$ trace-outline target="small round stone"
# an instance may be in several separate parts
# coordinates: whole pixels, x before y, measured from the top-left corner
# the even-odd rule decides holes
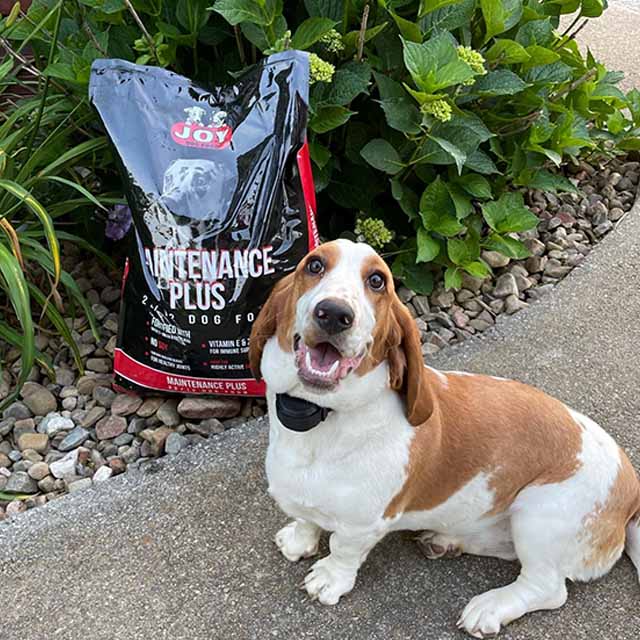
[[[78,402],[77,397],[67,397],[62,400],[62,407],[66,410],[73,411],[76,407]]]
[[[89,432],[81,426],[77,426],[65,436],[65,438],[59,443],[57,448],[61,451],[66,452],[76,448],[85,442],[90,436]]]
[[[113,471],[114,474],[118,474],[124,472],[126,469],[126,465],[124,461],[120,458],[113,458],[108,462],[109,466]]]
[[[106,411],[105,407],[101,406],[95,406],[88,410],[84,417],[80,422],[81,426],[87,428],[91,427],[97,423],[101,419],[106,415]]]
[[[495,287],[493,292],[496,297],[505,298],[511,295],[518,295],[518,288],[514,276],[510,273],[505,273],[498,277],[496,281]]]
[[[164,398],[158,397],[149,397],[151,398],[146,398],[142,404],[136,412],[138,416],[145,418],[149,417],[155,414],[159,408],[164,402]]]
[[[114,471],[110,466],[104,465],[97,469],[93,476],[93,483],[100,483],[105,481],[109,479],[113,475]]]
[[[110,415],[107,415],[96,424],[96,437],[100,440],[105,440],[115,438],[126,431],[127,427],[127,423],[125,417]]]
[[[183,449],[187,447],[189,443],[188,439],[184,436],[176,432],[172,432],[174,433],[169,434],[165,442],[165,452],[170,455],[174,455],[178,453]]]
[[[96,386],[93,390],[93,397],[96,402],[103,407],[110,408],[116,396],[115,392],[109,388],[104,386]]]
[[[30,382],[24,385],[22,392],[24,403],[34,415],[40,416],[44,416],[51,412],[55,411],[57,407],[57,400],[51,391],[37,383]]]
[[[49,465],[45,462],[36,462],[29,468],[27,472],[30,477],[35,480],[38,481],[42,480],[49,475]]]
[[[142,404],[143,402],[142,398],[135,395],[123,394],[119,394],[114,399],[111,405],[111,414],[125,416],[135,413]]]
[[[177,410],[178,402],[176,399],[168,399],[157,409],[156,415],[162,424],[171,427],[177,426],[181,421],[180,415]]]
[[[4,490],[6,493],[23,494],[34,494],[38,492],[38,488],[36,482],[24,471],[16,471],[10,475]]]
[[[187,430],[192,433],[197,434],[206,438],[213,434],[219,434],[225,431],[224,425],[218,418],[209,418],[197,423],[186,423]]]
[[[189,419],[224,418],[235,417],[240,413],[241,407],[241,401],[237,398],[217,398],[195,397],[185,397],[179,404],[177,408],[178,413],[183,417]]]
[[[33,415],[31,411],[27,405],[22,402],[14,402],[5,409],[2,414],[3,418],[13,418],[17,420],[28,418]]]
[[[483,260],[492,268],[499,268],[507,266],[510,262],[510,258],[499,252],[495,251],[483,251],[481,255]]]
[[[23,433],[18,439],[18,446],[21,451],[28,449],[41,453],[45,452],[48,448],[49,444],[49,439],[46,434],[36,433]]]
[[[27,507],[24,501],[19,500],[15,500],[11,502],[6,506],[5,512],[8,517],[17,515],[26,511]]]

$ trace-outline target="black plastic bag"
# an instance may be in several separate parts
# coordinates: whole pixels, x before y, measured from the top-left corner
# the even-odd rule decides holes
[[[118,339],[114,364],[117,385],[127,389],[211,394],[264,395],[264,385],[255,381],[248,366],[248,341],[252,323],[275,282],[294,268],[301,258],[318,243],[313,182],[305,137],[308,109],[308,54],[290,51],[271,56],[228,86],[207,90],[169,71],[118,60],[98,60],[93,63],[89,92],[119,156],[126,193],[133,217],[135,236],[125,269]]]

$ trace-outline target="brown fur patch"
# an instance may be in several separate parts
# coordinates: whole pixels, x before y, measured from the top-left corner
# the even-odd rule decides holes
[[[286,340],[292,324],[291,294],[295,273],[291,273],[279,281],[274,287],[253,324],[250,336],[249,347],[249,360],[251,371],[257,380],[262,379],[260,365],[265,344],[274,335],[278,334],[278,340],[282,348],[291,351],[291,343]]]
[[[373,306],[376,319],[376,323],[372,333],[373,341],[370,351],[356,371],[357,375],[362,376],[368,373],[386,359],[388,363],[391,388],[399,391],[406,396],[407,416],[410,423],[416,425],[423,423],[431,414],[433,406],[429,389],[423,389],[422,378],[424,369],[419,332],[412,316],[396,295],[392,275],[388,267],[379,256],[372,256],[363,262],[361,273],[367,295]],[[386,283],[385,289],[380,292],[372,291],[366,284],[366,280],[376,270],[384,274]]]
[[[434,407],[430,418],[418,426],[411,446],[407,482],[386,508],[385,517],[391,517],[407,511],[420,511],[432,509],[445,501],[481,472],[490,474],[490,488],[496,493],[492,513],[499,513],[507,509],[521,490],[528,485],[553,483],[568,479],[579,467],[578,457],[582,446],[581,429],[563,404],[538,390],[515,381],[504,381],[485,376],[446,374],[446,386],[434,370],[424,368],[420,393],[429,396]]]
[[[340,255],[340,250],[335,242],[330,242],[320,246],[301,260],[294,272],[286,276],[276,284],[253,324],[250,339],[249,361],[251,369],[256,379],[261,380],[260,364],[264,347],[269,338],[276,335],[280,346],[284,351],[291,352],[293,347],[293,328],[295,319],[297,302],[304,293],[315,286],[338,262]],[[306,269],[309,260],[315,257],[321,258],[325,264],[325,269],[323,273],[317,275],[309,273]]]
[[[626,527],[629,522],[640,514],[640,484],[636,473],[624,451],[620,448],[620,467],[615,481],[611,488],[606,502],[597,506],[584,520],[584,535],[588,538],[591,551],[585,559],[585,566],[590,567],[606,567],[610,564],[612,557],[624,547],[626,535]]]
[[[369,352],[355,372],[359,376],[364,376],[390,356],[395,360],[389,366],[397,365],[398,369],[404,369],[406,362],[403,354],[390,354],[393,350],[399,347],[402,340],[402,331],[395,307],[398,301],[391,272],[386,264],[378,255],[373,255],[362,262],[361,275],[365,288],[365,293],[372,305],[376,321],[372,334],[372,345]],[[379,271],[384,274],[386,285],[383,291],[375,292],[366,286],[366,280],[374,271]],[[404,372],[398,371],[391,376],[391,388],[400,389]]]

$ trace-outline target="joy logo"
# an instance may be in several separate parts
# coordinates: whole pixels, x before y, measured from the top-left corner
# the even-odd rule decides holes
[[[202,119],[207,112],[203,108],[195,106],[184,109],[187,116],[185,121],[175,123],[171,128],[171,135],[174,142],[186,146],[223,149],[230,144],[233,132],[230,126],[225,123],[227,112],[223,111],[213,111],[209,124],[203,124]]]

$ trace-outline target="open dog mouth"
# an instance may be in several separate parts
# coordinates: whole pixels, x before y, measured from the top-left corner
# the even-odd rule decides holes
[[[353,357],[345,357],[331,342],[321,342],[312,347],[307,345],[297,334],[294,340],[295,363],[298,370],[298,375],[305,384],[321,389],[334,389],[340,381],[357,368],[364,357],[364,353]]]

